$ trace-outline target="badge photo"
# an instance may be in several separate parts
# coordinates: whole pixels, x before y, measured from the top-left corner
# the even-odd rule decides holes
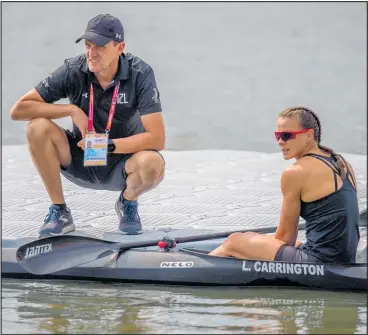
[[[85,138],[84,155],[84,166],[107,166],[107,157],[108,135],[106,134],[95,134],[97,133],[89,134],[87,133]]]

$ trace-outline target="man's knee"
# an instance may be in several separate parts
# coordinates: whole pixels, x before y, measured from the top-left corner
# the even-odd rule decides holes
[[[154,151],[144,151],[136,154],[134,158],[134,163],[142,178],[142,179],[152,181],[161,181],[163,178],[165,165],[163,159],[160,154]]]
[[[27,130],[26,133],[28,141],[40,140],[44,141],[49,134],[50,134],[50,130],[52,129],[53,123],[49,119],[43,118],[35,118],[30,121],[27,126]]]

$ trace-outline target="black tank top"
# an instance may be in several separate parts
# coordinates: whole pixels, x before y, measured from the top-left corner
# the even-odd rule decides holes
[[[315,154],[304,155],[314,157],[325,163],[332,171],[334,175],[335,185],[335,191],[329,195],[317,200],[310,202],[305,202],[301,201],[301,212],[300,216],[306,221],[306,243],[299,248],[310,255],[315,257],[323,262],[332,263],[355,263],[356,259],[356,252],[360,236],[359,231],[359,211],[357,194],[356,190],[349,179],[350,171],[346,163],[347,168],[347,172],[343,182],[342,187],[338,190],[337,176],[340,175],[334,158]]]

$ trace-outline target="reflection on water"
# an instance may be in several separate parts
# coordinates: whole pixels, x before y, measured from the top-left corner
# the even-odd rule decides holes
[[[289,289],[243,288],[220,289],[216,288],[193,288],[185,287],[102,283],[75,281],[41,281],[11,280],[5,279],[2,284],[2,329],[4,333],[121,333],[244,333],[252,334],[269,333],[292,333],[296,334],[327,333],[336,334],[349,333],[362,334],[367,332],[367,313],[366,296],[362,294]]]

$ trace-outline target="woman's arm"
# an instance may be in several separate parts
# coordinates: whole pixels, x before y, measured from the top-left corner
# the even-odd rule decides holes
[[[291,246],[296,246],[298,231],[298,226],[300,214],[301,202],[301,191],[303,183],[303,174],[300,166],[296,165],[292,165],[290,168],[285,169],[281,177],[281,189],[283,196],[282,208],[281,209],[279,226],[275,234],[275,238],[283,241]]]

